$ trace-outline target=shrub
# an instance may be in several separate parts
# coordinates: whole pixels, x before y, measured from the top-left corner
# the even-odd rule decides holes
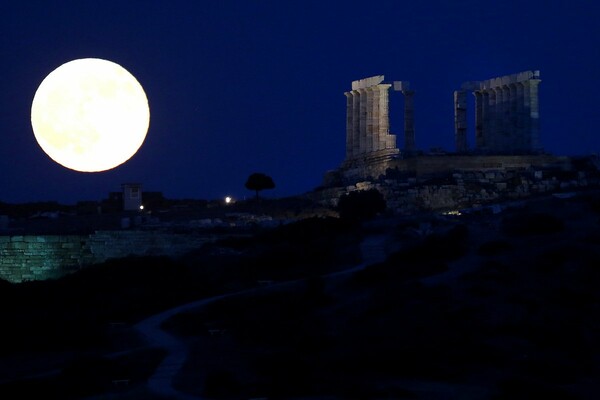
[[[563,231],[565,227],[563,221],[554,215],[543,213],[519,214],[521,213],[504,218],[502,221],[502,229],[504,233],[511,235],[535,235],[555,233]]]
[[[376,189],[372,189],[368,190],[351,192],[340,197],[337,208],[341,218],[346,220],[359,221],[372,218],[378,214],[386,210],[386,202],[381,193]]]
[[[531,399],[535,398],[542,399],[577,399],[578,397],[555,385],[540,383],[532,379],[512,378],[501,380],[497,385],[498,393],[491,398],[496,400],[505,399]]]
[[[481,244],[477,252],[479,255],[486,256],[493,256],[498,255],[507,251],[511,249],[512,247],[509,242],[502,240],[494,240],[496,241],[491,241]]]
[[[234,374],[234,373],[228,370],[216,369],[208,372],[205,383],[205,395],[212,398],[231,398],[232,396],[236,396],[240,394],[241,384]]]

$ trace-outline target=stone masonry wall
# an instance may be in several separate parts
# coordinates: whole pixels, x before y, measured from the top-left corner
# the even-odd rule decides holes
[[[201,246],[206,243],[215,240],[211,236],[196,234],[179,234],[156,231],[98,231],[90,235],[54,235],[0,236],[0,278],[15,283],[30,280],[41,280],[58,278],[92,264],[99,263],[112,258],[118,258],[133,255],[164,255],[174,257],[180,256]]]
[[[523,155],[509,156],[479,155],[456,155],[451,154],[440,156],[420,156],[403,159],[394,159],[386,158],[370,160],[364,160],[364,162],[346,163],[339,170],[327,172],[324,179],[324,186],[329,187],[354,184],[357,182],[384,179],[388,176],[399,175],[419,177],[442,174],[453,171],[462,170],[477,170],[481,171],[490,170],[507,169],[554,166],[561,168],[569,168],[570,159],[566,157],[560,157],[548,155]]]
[[[388,209],[397,214],[407,214],[422,211],[459,209],[505,201],[524,199],[532,196],[560,192],[576,191],[600,186],[600,180],[596,171],[563,171],[559,169],[525,168],[511,170],[499,169],[457,171],[433,178],[382,179],[375,181],[364,181],[345,186],[328,188],[309,194],[310,198],[325,206],[335,207],[341,195],[358,190],[376,189],[381,192],[386,200]]]

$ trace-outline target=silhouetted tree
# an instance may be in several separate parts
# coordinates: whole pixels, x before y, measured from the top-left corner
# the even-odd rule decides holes
[[[376,189],[369,189],[371,190],[355,191],[342,195],[339,200],[337,208],[341,218],[349,220],[357,221],[371,218],[375,216],[379,213],[385,211],[386,207],[386,202],[381,193]]]
[[[271,177],[263,173],[252,173],[248,178],[245,184],[245,187],[250,190],[256,191],[256,198],[258,201],[259,195],[259,191],[267,189],[272,189],[276,187]]]

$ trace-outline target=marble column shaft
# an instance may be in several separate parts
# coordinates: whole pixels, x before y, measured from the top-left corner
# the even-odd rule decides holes
[[[508,127],[508,131],[512,139],[512,140],[516,140],[521,141],[521,137],[517,133],[517,95],[516,84],[511,84],[507,86],[508,90],[509,96],[508,104],[507,123]]]
[[[392,86],[389,84],[380,84],[378,86],[380,91],[379,110],[379,121],[380,143],[379,145],[381,150],[386,149],[395,149],[396,145],[395,136],[389,134],[389,129],[390,125],[389,120],[389,88]]]
[[[365,140],[365,144],[364,151],[369,152],[373,151],[373,99],[374,95],[372,86],[365,89],[366,97],[366,111]]]
[[[455,135],[456,151],[460,153],[467,152],[468,148],[467,143],[467,105],[466,90],[454,91],[455,130]]]
[[[491,98],[494,91],[484,90],[482,93],[482,134],[481,138],[482,150],[487,151],[492,145],[493,118],[495,109],[494,110],[495,100],[495,94],[493,97],[493,101]],[[492,106],[492,101],[494,102]]]
[[[484,100],[483,95],[481,91],[474,91],[475,101],[475,148],[480,149],[484,146],[483,135],[483,104]]]
[[[346,97],[346,158],[348,159],[353,157],[354,145],[353,147],[354,135],[353,107],[353,94],[350,92],[345,92],[344,94]]]
[[[508,148],[509,142],[508,134],[507,113],[509,100],[507,91],[504,86],[495,87],[496,95],[496,123],[495,146],[496,149],[502,152]]]
[[[541,151],[541,144],[539,138],[540,121],[539,120],[539,85],[541,81],[540,79],[530,79],[525,86],[525,90],[529,95],[529,116],[530,146],[533,151]]]
[[[359,128],[360,132],[359,139],[360,144],[359,147],[359,154],[362,154],[366,152],[367,122],[367,91],[364,89],[358,89],[360,97],[359,110]]]
[[[351,91],[352,97],[352,112],[353,134],[353,139],[352,144],[353,146],[352,157],[356,157],[361,151],[360,143],[361,143],[360,136],[361,138],[360,127],[360,93],[356,90]]]
[[[515,135],[520,138],[527,138],[529,130],[528,117],[525,104],[526,102],[524,90],[524,83],[520,82],[515,85],[516,89],[516,114]],[[527,140],[523,139],[526,145],[528,145]]]
[[[403,90],[402,93],[404,97],[404,148],[406,152],[413,152],[416,150],[415,141],[414,116],[414,91],[410,90]]]
[[[345,92],[346,100],[346,158],[353,158],[370,152],[392,148],[395,148],[395,141],[393,135],[389,135],[388,89],[392,86],[388,84],[382,84],[364,88]]]
[[[379,86],[374,86],[371,88],[372,98],[372,151],[377,151],[381,149],[380,142],[381,135],[380,128],[380,110],[381,92]]]

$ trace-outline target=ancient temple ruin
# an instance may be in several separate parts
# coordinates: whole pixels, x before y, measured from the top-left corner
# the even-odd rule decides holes
[[[541,81],[539,71],[526,71],[483,81],[467,82],[459,90],[454,92],[456,152],[433,151],[429,153],[415,149],[413,93],[406,81],[385,83],[382,75],[352,82],[352,91],[345,93],[347,101],[346,142],[346,158],[340,167],[325,174],[322,187],[310,195],[323,204],[336,205],[341,196],[353,191],[376,189],[384,196],[389,210],[401,214],[431,210],[462,210],[478,212],[484,204],[493,204],[492,212],[499,210],[498,202],[512,201],[536,195],[555,193],[569,195],[564,191],[600,185],[600,162],[597,157],[586,158],[551,155],[543,152],[540,142],[538,86]],[[404,94],[404,149],[396,149],[396,137],[389,133],[388,91],[392,88]],[[474,119],[475,135],[470,141],[468,135],[467,111],[473,102],[475,111],[470,117]],[[469,99],[468,92],[475,96]]]
[[[455,124],[455,131],[456,149],[459,154],[468,152],[467,127],[467,92],[472,92],[475,97],[475,152],[486,154],[533,154],[542,152],[539,136],[539,113],[538,86],[541,81],[539,71],[527,71],[482,81],[468,82],[463,84],[460,90],[454,92]]]
[[[522,169],[552,165],[563,162],[559,158],[543,153],[540,142],[538,89],[540,81],[540,71],[526,71],[519,73],[481,81],[466,82],[454,94],[456,153],[444,152],[427,153],[416,149],[415,142],[413,93],[407,81],[385,82],[383,74],[351,82],[352,90],[345,93],[347,114],[346,123],[346,156],[340,168],[325,174],[324,187],[351,185],[357,182],[387,179],[423,178],[443,175],[456,171]],[[404,148],[398,149],[395,135],[390,133],[389,102],[389,88],[404,94]],[[474,104],[474,139],[468,140],[467,110],[472,100]],[[473,100],[468,99],[467,92],[473,93]],[[469,141],[473,143],[472,148],[468,146]]]
[[[351,82],[352,90],[344,93],[347,99],[346,140],[346,164],[350,164],[375,159],[389,158],[399,153],[396,143],[396,136],[389,132],[389,89],[393,86],[394,90],[402,92],[405,98],[405,152],[415,151],[414,124],[414,112],[412,99],[414,92],[409,89],[409,83],[397,81],[392,84],[384,83],[384,75],[380,75]]]

